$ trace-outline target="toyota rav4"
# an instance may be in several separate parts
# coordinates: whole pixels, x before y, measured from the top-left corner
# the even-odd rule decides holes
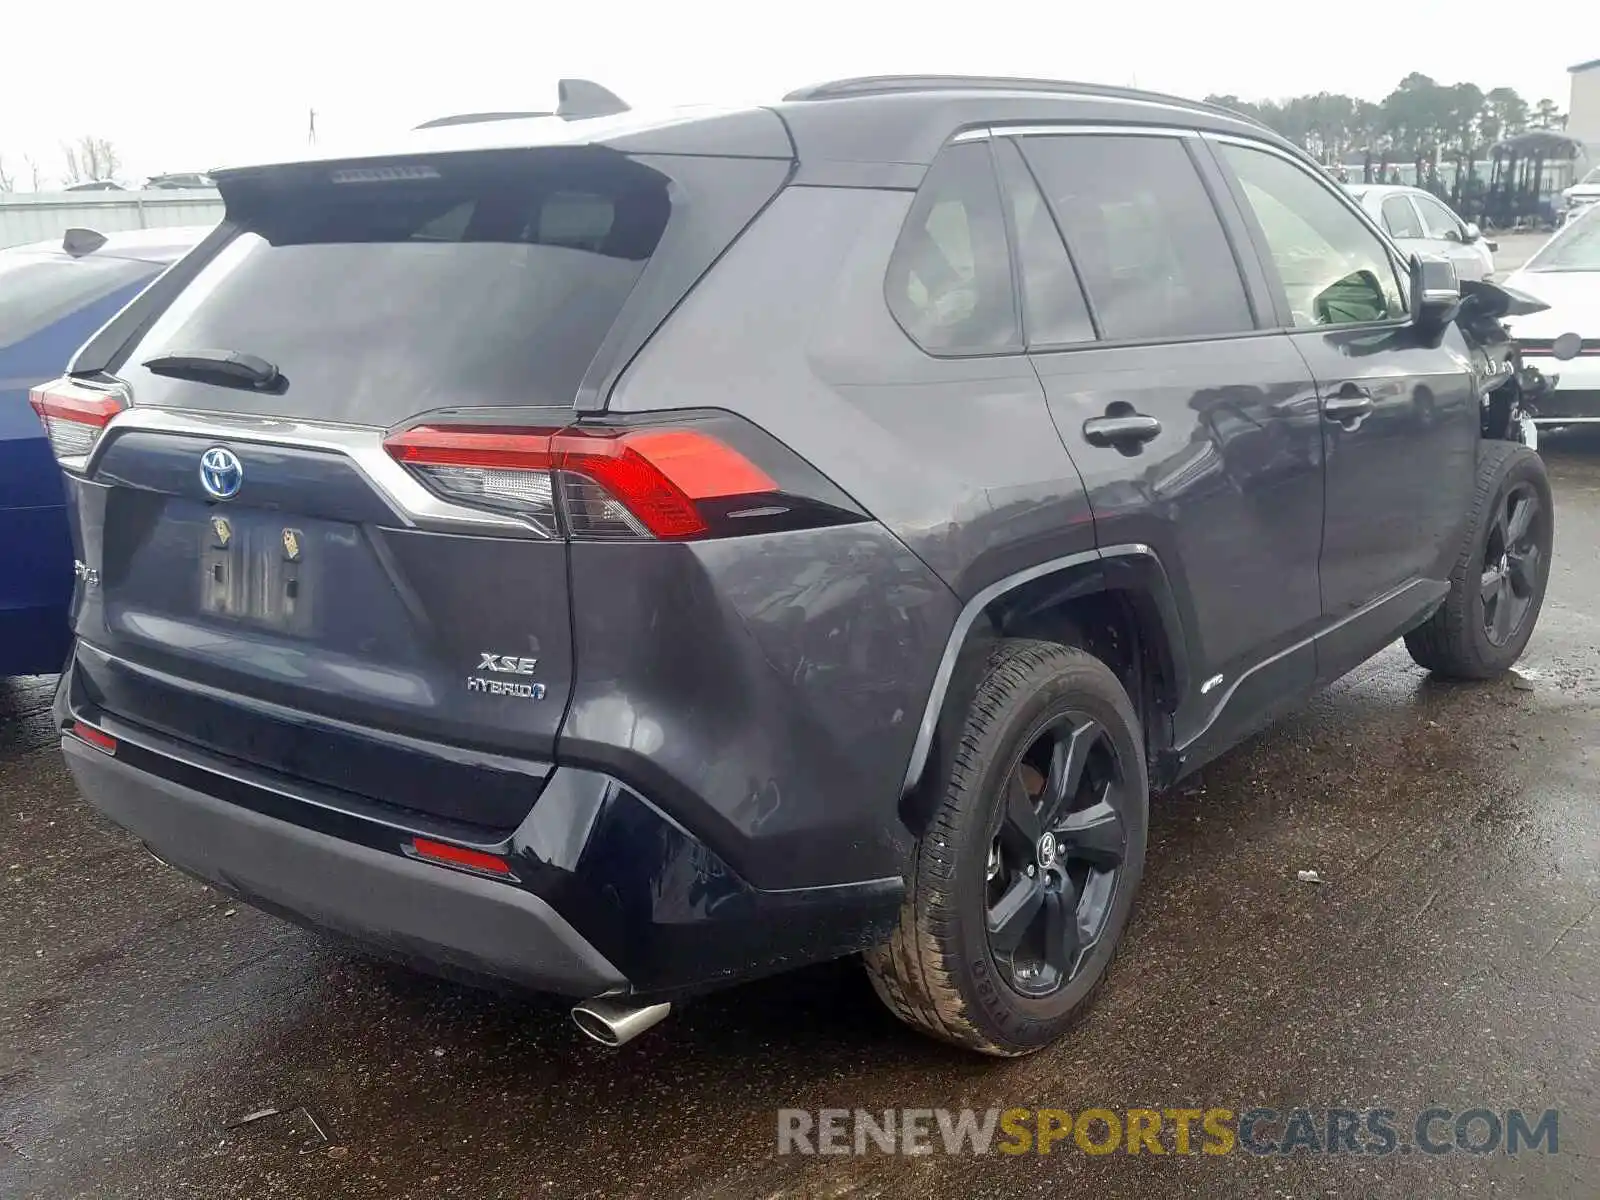
[[[1106,976],[1145,864],[1149,798],[1399,637],[1430,671],[1486,679],[1516,660],[1537,620],[1549,566],[1554,510],[1539,456],[1512,439],[1520,372],[1495,321],[1516,297],[1400,252],[1359,207],[1292,145],[1227,110],[1120,89],[1017,79],[879,78],[818,85],[768,108],[641,115],[595,85],[568,82],[558,111],[435,121],[395,147],[218,172],[226,220],[79,351],[66,376],[32,395],[69,482],[77,527],[76,646],[56,700],[64,752],[85,797],[164,860],[261,907],[436,970],[569,996],[587,1033],[620,1044],[696,991],[857,953],[884,1001],[914,1027],[987,1054],[1023,1054],[1059,1035]]]

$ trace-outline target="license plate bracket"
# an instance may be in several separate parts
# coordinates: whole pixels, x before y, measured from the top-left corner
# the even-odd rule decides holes
[[[213,515],[205,528],[200,555],[200,609],[203,613],[293,634],[311,633],[315,614],[314,558],[309,539],[302,527],[278,522]]]

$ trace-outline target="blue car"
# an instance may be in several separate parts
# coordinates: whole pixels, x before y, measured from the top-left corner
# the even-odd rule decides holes
[[[73,587],[73,562],[62,477],[39,419],[29,407],[29,388],[58,376],[78,347],[167,267],[200,240],[207,230],[180,227],[103,235],[89,230],[72,230],[60,241],[0,249],[0,677],[60,671],[70,643],[67,613]]]

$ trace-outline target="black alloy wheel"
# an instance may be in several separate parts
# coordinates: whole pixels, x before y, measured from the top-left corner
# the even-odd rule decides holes
[[[1543,508],[1534,486],[1524,481],[1507,492],[1497,511],[1487,539],[1480,583],[1485,634],[1493,646],[1504,646],[1520,632],[1539,590]]]
[[[1055,715],[1032,737],[1004,779],[998,826],[990,845],[986,875],[986,925],[990,952],[1002,977],[1017,993],[1030,998],[1049,996],[1071,982],[1107,928],[1126,850],[1127,775],[1109,732],[1085,712],[1069,711]]]

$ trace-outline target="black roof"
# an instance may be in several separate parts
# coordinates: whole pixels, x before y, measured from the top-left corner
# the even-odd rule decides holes
[[[956,130],[990,124],[1052,123],[1161,124],[1252,135],[1288,145],[1256,121],[1225,108],[1153,92],[1077,82],[1021,78],[950,76],[881,76],[832,81],[791,92],[775,109],[790,127],[801,162],[814,158],[927,164]]]
[[[596,85],[586,84],[575,97],[565,93],[569,114],[486,113],[429,122],[400,144],[374,145],[359,155],[339,154],[339,161],[388,161],[428,154],[587,145],[640,155],[707,154],[797,160],[819,180],[834,177],[827,164],[842,164],[843,178],[890,180],[873,186],[915,186],[922,170],[955,133],[975,127],[1063,124],[1162,125],[1252,136],[1292,150],[1292,145],[1249,117],[1220,107],[1152,92],[1059,80],[960,76],[876,76],[823,83],[793,92],[776,105],[733,109],[636,111]],[[315,148],[303,155],[213,173],[225,194],[233,178],[281,167],[314,168],[335,159]]]

